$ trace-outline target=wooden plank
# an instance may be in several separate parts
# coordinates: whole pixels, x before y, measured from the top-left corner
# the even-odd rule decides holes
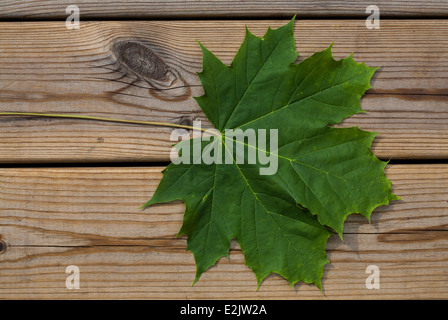
[[[195,39],[199,40],[229,65],[244,36],[245,24],[256,34],[261,36],[270,24],[274,29],[286,21],[176,21],[154,22],[131,21],[83,22],[79,30],[67,30],[63,22],[0,23],[0,111],[14,111],[81,114],[117,118],[190,124],[195,119],[203,120],[203,126],[210,126],[192,97],[203,94],[196,74],[201,68],[201,52]],[[355,59],[371,66],[382,66],[373,81],[373,87],[362,100],[363,107],[368,113],[355,116],[344,122],[344,126],[358,125],[362,129],[379,132],[373,146],[374,153],[381,158],[419,159],[448,157],[448,114],[446,108],[448,93],[447,81],[448,73],[448,20],[383,20],[379,31],[365,29],[364,21],[346,20],[326,20],[322,21],[297,21],[295,31],[297,49],[304,58],[334,42],[334,55],[337,60],[354,52]],[[150,161],[168,161],[171,143],[169,139],[170,129],[54,119],[0,118],[0,163],[57,162]],[[129,67],[124,60],[129,58],[117,43],[126,43],[133,51],[135,61],[146,61]]]
[[[7,248],[0,255],[0,298],[91,298],[202,299],[315,299],[418,299],[447,298],[448,234],[448,165],[389,165],[385,174],[393,181],[394,192],[404,199],[374,211],[370,225],[365,218],[354,215],[349,217],[342,242],[336,235],[330,238],[327,248],[330,264],[325,267],[323,282],[323,295],[313,286],[298,284],[292,290],[286,281],[277,275],[268,276],[257,292],[255,276],[244,264],[244,259],[237,243],[232,243],[229,260],[222,259],[201,277],[199,282],[191,286],[195,273],[193,256],[186,250],[185,237],[176,238],[176,234],[181,225],[184,205],[179,202],[154,206],[143,211],[137,208],[152,195],[161,177],[160,168],[38,168],[0,169],[0,235]],[[81,273],[81,290],[67,290],[65,286],[65,267],[77,264]],[[366,268],[369,264],[380,267],[380,290],[366,290]]]
[[[169,0],[161,1],[147,0],[143,2],[134,0],[118,1],[103,1],[99,2],[88,0],[78,0],[76,4],[80,10],[82,18],[130,18],[134,19],[153,18],[190,18],[213,17],[290,17],[295,13],[300,17],[367,17],[366,9],[371,3],[378,6],[383,17],[412,17],[439,16],[444,17],[448,15],[448,4],[446,0],[428,0],[422,1],[408,0],[404,3],[397,0],[381,0],[370,3],[362,0],[351,0],[347,1],[339,0],[321,1],[303,0],[273,0],[251,1],[229,0],[224,1],[218,0],[195,1]],[[8,0],[2,2],[0,6],[0,18],[31,19],[66,19],[66,7],[75,4],[68,0],[38,0],[16,1]]]

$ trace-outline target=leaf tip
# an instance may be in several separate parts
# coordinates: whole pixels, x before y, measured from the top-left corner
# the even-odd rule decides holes
[[[199,40],[195,40],[199,45],[203,54],[203,59],[205,58],[206,54],[212,54],[211,51],[208,50]]]
[[[257,293],[263,280],[263,278],[261,278],[257,277],[257,285],[256,289]]]
[[[149,201],[144,204],[138,208],[141,210],[142,210],[148,207],[149,205],[150,207],[151,201],[150,199]]]
[[[245,24],[245,31],[246,37],[249,33],[250,35],[250,30],[248,28],[247,24]]]
[[[293,281],[289,281],[290,287],[291,289],[294,288],[294,287],[297,282]]]
[[[204,47],[200,41],[196,39],[193,40],[196,41],[202,49],[203,46]]]
[[[197,271],[194,279],[192,283],[191,282],[191,286],[193,286],[197,283],[200,278],[202,274],[202,271],[198,269],[197,270]]]
[[[295,13],[289,22],[289,23],[294,24],[297,16],[297,13]]]
[[[320,278],[317,282],[314,282],[315,286],[319,289],[320,293],[323,294],[323,290]]]

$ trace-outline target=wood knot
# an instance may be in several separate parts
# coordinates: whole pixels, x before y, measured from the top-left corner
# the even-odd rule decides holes
[[[1,239],[1,235],[0,238],[0,254],[4,253],[6,250],[6,243]]]
[[[180,125],[193,126],[193,121],[190,117],[182,116],[181,117],[177,119],[176,123]]]
[[[182,101],[188,99],[191,95],[191,89],[189,85],[183,78],[177,69],[165,63],[163,59],[156,54],[150,47],[150,45],[143,42],[126,40],[117,42],[113,44],[111,49],[119,63],[125,68],[127,72],[133,73],[139,80],[144,81],[149,84],[148,91],[154,97],[166,101]]]

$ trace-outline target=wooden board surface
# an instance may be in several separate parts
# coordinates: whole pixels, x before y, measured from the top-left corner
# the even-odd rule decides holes
[[[390,206],[378,208],[372,215],[371,224],[359,215],[349,216],[344,233],[344,241],[333,235],[326,247],[331,264],[325,267],[322,295],[316,287],[300,284],[291,289],[287,281],[276,275],[268,276],[257,292],[255,276],[244,264],[244,259],[237,245],[233,242],[229,260],[222,259],[201,277],[198,283],[191,286],[196,271],[192,254],[185,250],[186,239],[174,237],[181,225],[184,205],[179,202],[155,206],[142,211],[137,208],[152,195],[161,177],[160,168],[40,168],[0,169],[0,236],[6,248],[0,256],[0,298],[54,298],[75,299],[98,298],[188,299],[411,299],[448,298],[448,165],[389,165],[385,173],[393,182],[394,192],[403,198]],[[366,268],[369,264],[380,267],[380,290],[366,290]],[[67,290],[65,267],[76,264],[80,269],[80,290]]]
[[[275,29],[286,21],[263,20],[257,21],[214,21],[166,21],[162,22],[120,21],[83,22],[79,30],[66,30],[64,22],[0,22],[0,111],[15,111],[80,114],[118,118],[190,124],[194,120],[202,120],[204,126],[210,125],[192,97],[203,94],[196,73],[201,71],[201,52],[195,40],[199,40],[229,65],[244,36],[245,24],[257,35],[262,36],[269,25]],[[448,94],[448,22],[444,20],[381,20],[381,30],[367,30],[363,20],[324,20],[320,21],[297,21],[295,29],[296,44],[302,59],[327,47],[334,41],[334,56],[338,59],[353,53],[356,60],[371,66],[382,66],[373,79],[373,89],[369,90],[362,100],[362,106],[368,113],[355,116],[345,121],[344,126],[358,126],[362,129],[380,132],[373,144],[374,154],[385,159],[444,159],[448,157],[448,112],[446,107]],[[18,118],[0,118],[0,163],[73,162],[168,161],[171,143],[170,129],[72,120]],[[119,44],[126,43],[139,53],[132,59],[145,62],[130,66],[123,59]]]
[[[330,238],[327,247],[330,264],[324,268],[323,293],[313,286],[298,284],[292,288],[278,275],[269,275],[257,292],[255,275],[244,264],[244,257],[237,243],[232,242],[228,260],[222,259],[192,286],[196,268],[192,254],[186,250],[186,237],[175,237],[182,223],[184,206],[181,202],[159,205],[143,210],[137,208],[151,197],[161,178],[160,168],[154,162],[169,162],[171,129],[75,120],[22,117],[0,117],[0,164],[13,164],[0,169],[0,299],[382,299],[448,299],[448,164],[388,165],[385,173],[393,183],[393,191],[404,199],[373,211],[370,225],[361,215],[350,215],[345,225],[343,242],[335,235]],[[371,150],[381,159],[448,160],[448,19],[448,1],[378,1],[370,4],[360,0],[340,1],[213,1],[77,1],[81,14],[81,29],[69,31],[65,26],[66,8],[72,1],[26,1],[2,1],[0,7],[0,47],[0,111],[63,113],[174,123],[191,125],[193,120],[201,120],[204,127],[211,126],[192,97],[203,94],[196,72],[201,71],[201,54],[197,39],[229,65],[243,39],[246,25],[258,36],[262,36],[268,26],[275,28],[282,25],[296,13],[295,38],[301,60],[333,43],[334,58],[341,59],[353,52],[355,60],[380,67],[361,103],[367,113],[345,120],[341,126],[358,126],[362,129],[379,132]],[[380,30],[368,30],[365,25],[366,7],[371,4],[379,6],[382,17]],[[78,265],[81,273],[81,290],[69,290],[65,287],[68,265]],[[366,267],[376,265],[380,270],[380,290],[366,289]],[[75,167],[86,162],[106,162],[106,167]],[[122,162],[148,163],[145,167],[119,167]],[[44,162],[44,167],[13,167]],[[56,166],[61,163],[71,163],[69,167]]]
[[[193,18],[216,17],[291,17],[295,12],[300,17],[367,17],[366,9],[370,4],[378,5],[382,16],[389,17],[441,16],[445,18],[448,14],[448,2],[444,0],[425,0],[421,1],[411,0],[404,1],[394,0],[382,0],[371,2],[367,2],[363,0],[289,0],[273,0],[251,1],[229,0],[224,1],[218,0],[190,0],[186,1],[178,0],[152,0],[138,1],[134,0],[116,1],[103,1],[79,0],[75,2],[68,0],[27,0],[17,1],[7,0],[0,3],[0,18],[43,19],[67,18],[66,7],[75,4],[79,7],[82,19],[104,18],[130,18],[134,19],[153,18]]]

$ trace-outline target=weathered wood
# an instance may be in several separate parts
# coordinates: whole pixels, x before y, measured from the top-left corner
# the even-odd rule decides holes
[[[64,22],[0,23],[0,111],[65,113],[189,124],[196,119],[202,119],[204,126],[209,125],[193,98],[203,93],[196,72],[201,71],[201,52],[195,39],[199,40],[229,65],[244,36],[246,22],[254,33],[261,36],[269,24],[274,28],[282,25],[285,21],[206,21],[162,22],[112,21],[112,22],[82,22],[80,30],[66,30]],[[381,158],[448,158],[448,123],[447,102],[448,52],[447,48],[448,22],[444,20],[383,20],[380,30],[367,30],[363,21],[341,20],[328,21],[297,21],[295,31],[298,50],[304,58],[334,42],[334,56],[339,59],[353,52],[355,59],[371,66],[381,66],[380,71],[374,76],[373,87],[362,100],[363,107],[368,113],[355,116],[345,121],[344,126],[358,125],[362,129],[380,132],[373,144],[374,153]],[[155,161],[168,161],[171,143],[169,139],[170,129],[53,119],[14,118],[0,118],[0,162],[24,163],[35,162]],[[132,55],[124,54],[127,47]]]
[[[29,0],[25,2],[6,0],[0,6],[0,18],[33,19],[46,19],[67,18],[66,7],[74,4],[78,5],[82,18],[86,19],[101,18],[130,18],[134,19],[153,18],[190,18],[213,17],[284,17],[289,18],[295,13],[300,17],[367,17],[366,8],[372,4],[378,5],[382,17],[397,17],[448,16],[448,4],[446,0],[435,1],[431,0],[422,1],[408,0],[404,3],[397,0],[383,0],[372,2],[367,2],[363,0],[332,0],[328,1],[322,0],[315,1],[309,0],[272,0],[252,1],[230,0],[224,1],[220,0],[194,1],[171,0],[159,1],[150,0],[142,1],[129,0],[121,1],[103,1],[99,2],[88,0],[80,0],[75,2],[67,0]]]
[[[327,247],[330,264],[325,267],[323,282],[323,296],[316,287],[300,284],[291,289],[287,281],[276,275],[268,276],[257,292],[255,276],[244,264],[244,259],[237,245],[232,243],[230,260],[222,259],[201,277],[199,282],[191,286],[195,273],[194,261],[190,252],[185,251],[185,237],[175,238],[181,225],[184,206],[181,202],[154,206],[142,211],[137,208],[152,195],[161,177],[160,168],[38,168],[0,169],[0,236],[7,246],[0,256],[0,298],[85,298],[214,299],[246,299],[271,298],[278,299],[317,298],[380,299],[447,298],[448,230],[448,165],[389,165],[385,173],[393,182],[394,192],[404,199],[374,211],[370,224],[362,216],[352,215],[347,221],[342,242],[336,235],[331,237]],[[81,270],[81,290],[65,289],[65,267],[76,264]],[[367,265],[377,265],[380,269],[380,290],[368,290],[365,285]]]

